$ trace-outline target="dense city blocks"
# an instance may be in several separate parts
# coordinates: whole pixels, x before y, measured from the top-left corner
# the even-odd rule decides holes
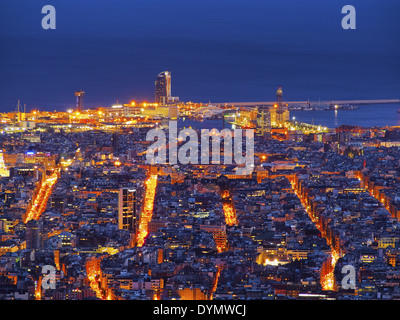
[[[185,164],[148,163],[146,154],[152,141],[145,139],[150,129],[161,128],[167,133],[172,119],[133,113],[136,106],[126,106],[117,116],[118,107],[84,110],[78,101],[79,111],[65,112],[34,111],[29,113],[3,114],[0,193],[1,261],[2,282],[0,294],[3,299],[79,299],[130,300],[350,299],[400,298],[399,243],[400,192],[397,186],[400,175],[399,157],[400,131],[396,128],[368,128],[344,126],[333,129],[312,127],[286,119],[266,125],[258,121],[276,113],[276,107],[254,106],[239,110],[223,106],[213,107],[180,102],[173,105],[182,117],[188,117],[201,128],[211,119],[220,121],[220,132],[236,124],[229,119],[246,119],[246,129],[265,130],[254,137],[254,163],[251,173],[244,175],[237,172],[238,164],[212,163],[213,154],[223,150],[223,134],[219,148],[210,149],[208,162],[204,163],[204,153],[196,154],[198,162]],[[214,114],[198,119],[199,112],[205,113],[210,107]],[[174,137],[167,140],[179,146],[186,142]],[[202,130],[194,127],[196,134]],[[49,267],[52,273],[44,273]]]
[[[304,309],[308,316],[318,310],[309,304],[329,304],[329,310],[361,318],[360,311],[370,311],[374,301],[400,301],[400,81],[399,0],[371,1],[325,1],[267,0],[137,1],[126,0],[58,1],[0,1],[0,301],[5,300],[5,310],[29,311],[29,316],[43,314],[48,303],[63,305],[55,311],[68,318],[78,315],[76,304],[81,304],[93,318],[108,317],[101,307],[119,317],[125,305],[128,316],[159,319],[217,318],[233,320],[265,318],[277,316],[298,319]],[[28,303],[28,308],[13,306]]]

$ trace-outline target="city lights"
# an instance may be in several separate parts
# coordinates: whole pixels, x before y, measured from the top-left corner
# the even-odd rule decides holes
[[[33,219],[37,220],[44,211],[46,209],[47,203],[51,195],[54,186],[58,179],[58,172],[55,172],[48,177],[45,178],[45,180],[40,182],[37,187],[33,198],[25,215],[24,224]]]
[[[296,320],[309,301],[352,301],[358,317],[361,309],[355,302],[400,300],[400,112],[399,41],[400,19],[395,19],[400,0],[370,1],[361,8],[356,26],[356,6],[316,1],[307,4],[297,1],[212,1],[78,1],[65,1],[57,10],[59,31],[55,31],[56,11],[50,4],[42,8],[42,18],[34,1],[4,1],[1,62],[0,153],[0,300],[16,301],[29,300],[41,309],[38,313],[28,306],[31,315],[45,314],[44,301],[62,301],[71,306],[82,300],[92,318],[102,306],[110,308],[112,316],[125,316],[118,305],[126,305],[128,317],[179,319],[203,318],[242,319],[274,316],[270,305],[278,305],[280,317],[290,317],[287,311],[296,312]],[[3,311],[20,311],[12,304]],[[304,308],[292,308],[293,300]]]
[[[91,257],[87,260],[86,265],[86,269],[87,279],[89,280],[90,286],[95,293],[97,298],[104,300],[112,300],[112,295],[111,290],[102,287],[102,273],[100,267],[101,260],[106,256],[102,256],[98,258],[94,257]]]
[[[143,210],[142,210],[139,224],[137,237],[136,242],[138,247],[142,247],[148,234],[148,225],[152,218],[154,205],[155,193],[156,195],[157,180],[158,176],[156,175],[150,175],[145,182],[145,194],[143,202]]]
[[[338,260],[342,255],[336,248],[332,247],[332,238],[330,238],[331,230],[324,229],[323,225],[321,224],[321,220],[319,216],[314,214],[311,210],[311,207],[307,203],[305,198],[300,195],[299,190],[296,189],[296,185],[292,180],[291,184],[294,191],[301,201],[302,204],[310,218],[320,232],[322,236],[326,239],[328,244],[331,245],[331,252],[329,256],[323,263],[320,273],[320,281],[322,290],[327,291],[332,291],[336,290],[336,284],[334,272],[335,266]],[[342,249],[339,250],[342,251]]]
[[[112,106],[90,109],[80,100],[81,108],[59,112],[38,111],[26,115],[27,129],[15,125],[12,118],[4,122],[0,167],[3,190],[0,200],[4,207],[0,220],[4,240],[0,249],[1,258],[9,262],[3,272],[15,284],[20,267],[14,256],[25,264],[27,291],[23,298],[34,300],[79,300],[88,298],[102,300],[157,300],[306,299],[368,298],[381,296],[396,297],[398,257],[399,230],[396,223],[400,217],[398,183],[398,128],[364,128],[352,126],[331,129],[322,124],[307,124],[289,116],[289,105],[278,96],[279,104],[247,108],[225,105],[207,105],[178,102],[173,105],[175,114],[191,121],[189,127],[198,134],[197,124],[207,125],[207,118],[220,123],[219,129],[210,129],[206,141],[219,140],[219,146],[207,153],[197,138],[198,158],[210,159],[218,153],[222,161],[223,130],[255,128],[252,174],[241,174],[241,165],[232,162],[188,163],[174,162],[174,153],[169,149],[176,140],[176,151],[182,151],[190,130],[179,137],[170,130],[188,128],[170,119],[163,104],[169,97],[160,95],[160,103],[130,101]],[[168,160],[150,164],[146,162],[151,142],[146,137],[153,127],[166,131],[164,150],[168,151]],[[35,271],[42,260],[56,265],[57,289],[44,288],[44,275]],[[345,263],[355,271],[354,287],[347,288],[337,275]],[[375,279],[371,276],[378,265],[388,276]],[[241,156],[249,150],[242,139]],[[372,282],[369,287],[362,286],[365,280]]]
[[[230,226],[235,225],[238,223],[236,215],[236,211],[234,207],[233,201],[231,196],[229,190],[221,190],[221,195],[223,202],[223,211],[225,216],[225,220],[226,224]]]

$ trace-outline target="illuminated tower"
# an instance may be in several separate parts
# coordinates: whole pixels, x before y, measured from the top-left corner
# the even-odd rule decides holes
[[[155,103],[161,104],[165,104],[170,100],[171,96],[171,73],[168,71],[164,71],[159,74],[156,79],[155,84]]]
[[[278,108],[278,112],[283,112],[282,100],[283,98],[283,91],[281,86],[279,86],[277,92],[276,92]]]
[[[277,100],[276,121],[278,125],[283,125],[285,122],[289,120],[289,112],[286,106],[284,106],[283,101],[283,91],[281,86],[279,86],[276,93],[277,99]]]
[[[133,232],[131,233],[136,233],[139,222],[139,214],[137,208],[137,190],[132,188],[119,188],[118,207],[118,223],[119,229],[127,230]]]
[[[84,96],[85,92],[80,90],[75,92],[76,100],[76,110],[79,111],[83,110],[84,106]]]
[[[9,169],[6,168],[4,160],[4,156],[2,150],[0,150],[0,177],[9,177],[10,175]]]
[[[257,135],[267,137],[269,137],[271,133],[271,120],[272,122],[271,116],[271,112],[270,108],[263,107],[259,107],[261,108],[258,108],[257,119]]]

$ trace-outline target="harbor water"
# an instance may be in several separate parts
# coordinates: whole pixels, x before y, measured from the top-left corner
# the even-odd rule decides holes
[[[363,127],[375,127],[396,126],[400,126],[400,105],[394,104],[374,104],[370,105],[361,105],[357,108],[353,110],[310,110],[312,111],[294,110],[290,111],[290,119],[298,121],[330,128],[335,128],[344,125],[355,125]],[[224,128],[232,129],[231,125],[225,122],[225,127],[222,119],[206,119],[201,121],[187,118],[180,118],[178,121],[178,128],[187,128],[191,127],[197,129],[211,129],[215,128],[221,130]]]

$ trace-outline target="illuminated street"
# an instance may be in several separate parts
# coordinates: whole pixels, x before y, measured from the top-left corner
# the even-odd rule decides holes
[[[56,171],[48,177],[46,177],[44,181],[42,180],[37,186],[35,190],[34,195],[26,213],[24,220],[24,224],[31,220],[35,220],[39,219],[41,214],[45,211],[47,204],[52,192],[52,190],[58,179],[58,174]]]
[[[335,248],[331,246],[331,252],[328,258],[324,261],[320,271],[320,283],[323,291],[332,291],[336,290],[336,282],[334,274],[335,266],[341,254]],[[305,199],[301,197],[301,196],[295,188],[295,184],[293,181],[291,184],[296,194],[299,198],[304,208],[308,214],[310,218],[317,228],[321,233],[322,237],[324,237],[329,245],[331,245],[332,241],[327,235],[328,234],[327,230],[323,229],[319,218],[312,213],[310,209],[310,205],[306,203]]]
[[[225,217],[226,224],[229,226],[235,225],[238,223],[236,215],[236,213],[233,201],[231,196],[229,190],[221,190],[221,194],[223,205],[223,210]]]
[[[89,258],[86,263],[86,270],[87,278],[90,284],[90,286],[95,293],[97,298],[104,300],[113,300],[112,290],[106,287],[103,287],[103,276],[100,267],[101,260],[106,256],[98,257],[93,257]]]
[[[185,319],[218,316],[222,319],[257,318],[272,315],[270,305],[279,302],[280,316],[289,316],[286,311],[303,311],[289,306],[294,299],[306,307],[307,301],[400,301],[400,88],[399,63],[400,43],[395,31],[400,30],[400,0],[368,1],[346,4],[315,0],[308,4],[298,1],[115,1],[61,1],[43,4],[23,1],[3,1],[1,42],[0,167],[0,301],[30,300],[40,306],[45,301],[98,301],[88,315],[93,318],[101,305],[126,304],[135,317]],[[34,315],[41,313],[27,308]]]
[[[136,241],[136,245],[139,247],[143,246],[146,238],[148,235],[148,225],[152,218],[157,185],[157,177],[156,173],[155,175],[150,175],[145,182],[145,194],[143,202],[143,209],[141,213]]]
[[[219,265],[216,266],[217,269],[215,273],[213,282],[213,286],[211,290],[209,300],[213,300],[213,293],[217,290],[219,278],[223,269],[223,266]]]

